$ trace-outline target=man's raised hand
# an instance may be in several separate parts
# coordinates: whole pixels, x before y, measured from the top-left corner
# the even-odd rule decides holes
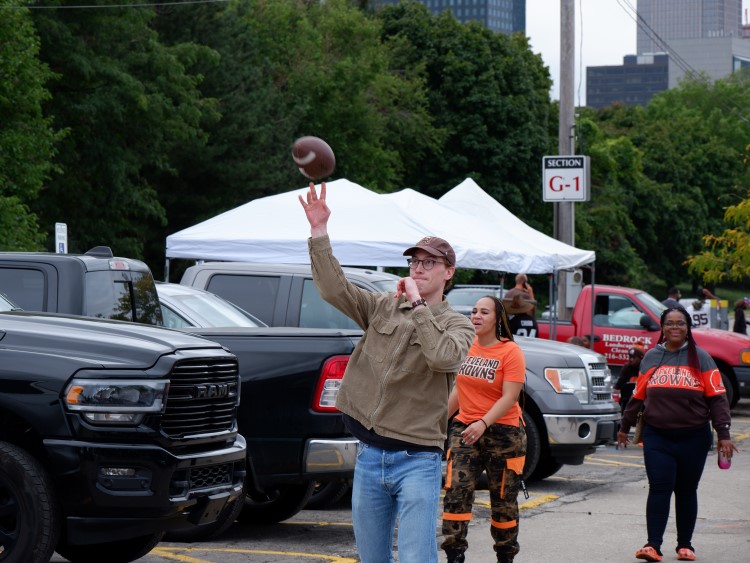
[[[310,224],[313,237],[320,236],[327,234],[327,222],[330,216],[331,212],[326,203],[326,183],[322,181],[320,194],[318,197],[314,182],[310,182],[308,191],[306,195],[306,200],[302,195],[298,196]]]

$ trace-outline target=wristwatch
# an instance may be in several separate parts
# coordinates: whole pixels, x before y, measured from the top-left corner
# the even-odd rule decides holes
[[[423,298],[421,298],[413,302],[412,303],[412,309],[414,309],[419,306],[422,305],[427,306],[426,300]]]

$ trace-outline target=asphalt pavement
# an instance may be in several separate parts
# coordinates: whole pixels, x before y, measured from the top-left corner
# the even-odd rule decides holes
[[[579,561],[628,563],[642,561],[635,558],[635,551],[646,542],[645,510],[648,485],[644,472],[643,479],[621,483],[613,483],[544,503],[537,508],[522,510],[519,535],[520,551],[515,563],[537,563],[549,561],[566,563]],[[698,561],[709,563],[734,563],[750,560],[750,448],[743,448],[743,441],[748,435],[733,437],[741,452],[735,455],[730,470],[719,470],[715,451],[710,452],[699,488],[699,513],[693,541]],[[468,536],[469,548],[466,553],[466,563],[490,563],[496,561],[489,532],[489,524],[486,518],[475,518],[471,523]],[[662,548],[664,562],[676,561],[676,532],[673,505]]]

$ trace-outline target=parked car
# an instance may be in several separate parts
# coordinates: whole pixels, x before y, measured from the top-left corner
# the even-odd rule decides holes
[[[156,282],[156,288],[161,308],[164,327],[179,329],[189,327],[262,327],[268,325],[253,315],[230,302],[210,292],[177,284],[161,282]]]
[[[259,327],[268,326],[264,322],[230,302],[210,292],[191,287],[173,283],[157,282],[156,286],[162,309],[162,316],[167,327],[179,329],[190,327]],[[347,477],[336,479],[316,482],[314,489],[306,507],[312,509],[324,508],[340,500],[350,489],[351,479]]]
[[[493,285],[469,285],[457,284],[449,290],[445,296],[453,309],[469,317],[472,310],[478,299],[485,296],[490,295],[501,299],[505,291],[501,286]]]
[[[181,331],[199,335],[230,350],[239,362],[241,400],[238,415],[239,430],[247,442],[247,472],[242,502],[234,502],[218,514],[206,513],[198,526],[187,526],[170,530],[170,535],[195,541],[218,535],[239,516],[248,523],[276,523],[292,516],[307,505],[319,482],[351,477],[353,470],[357,442],[345,429],[341,415],[333,406],[329,389],[335,389],[361,332],[336,329],[267,327],[260,326],[203,327],[184,326]],[[34,252],[0,252],[0,289],[25,311],[49,312],[162,325],[162,311],[152,273],[144,262],[114,255],[109,247],[98,246],[82,255]],[[228,391],[224,384],[197,385],[188,393],[211,401]],[[59,355],[48,353],[51,362],[59,362]],[[196,417],[195,428],[200,428],[202,417]],[[0,539],[3,532],[3,519],[0,514]],[[201,442],[210,443],[212,438],[201,436]],[[14,425],[0,424],[0,428],[14,429]],[[253,291],[253,287],[243,286],[241,292]],[[0,482],[0,506],[4,494]],[[6,561],[5,553],[0,553],[0,560]],[[8,348],[7,334],[2,343]],[[316,311],[309,311],[312,320]]]
[[[214,342],[158,327],[68,315],[7,311],[0,314],[3,360],[0,375],[0,561],[10,563],[47,563],[54,550],[70,561],[104,561],[124,563],[141,558],[158,543],[166,530],[177,528],[197,530],[215,526],[240,505],[246,468],[246,443],[238,433],[239,373],[236,357]]]

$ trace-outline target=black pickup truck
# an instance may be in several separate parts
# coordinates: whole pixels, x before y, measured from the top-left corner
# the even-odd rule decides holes
[[[214,342],[166,329],[122,322],[23,312],[0,313],[0,561],[7,563],[46,563],[55,550],[70,561],[124,563],[138,559],[153,548],[168,529],[218,523],[222,513],[233,512],[243,491],[246,452],[245,441],[238,431],[236,416],[240,388],[236,357]]]
[[[179,329],[203,336],[222,345],[238,357],[241,382],[241,400],[238,416],[240,433],[247,439],[246,501],[241,512],[222,512],[218,523],[196,529],[172,530],[169,539],[199,539],[216,535],[237,517],[249,523],[274,523],[290,517],[306,506],[318,483],[352,476],[357,442],[345,432],[340,413],[334,408],[331,396],[337,387],[347,361],[360,335],[360,331],[287,328],[190,328],[181,325]],[[149,268],[143,262],[113,256],[110,248],[98,247],[83,255],[0,252],[0,289],[23,310],[58,312],[162,325],[163,318],[155,284]]]

